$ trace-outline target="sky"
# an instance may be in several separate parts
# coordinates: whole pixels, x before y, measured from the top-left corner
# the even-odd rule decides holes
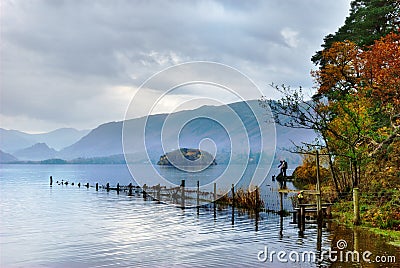
[[[251,79],[267,98],[278,99],[279,95],[269,84],[284,84],[294,87],[302,86],[312,92],[313,84],[310,71],[316,68],[310,60],[311,56],[320,49],[324,36],[334,32],[342,25],[349,12],[350,0],[311,0],[215,1],[211,0],[197,1],[174,0],[169,1],[115,0],[1,0],[0,5],[0,127],[34,133],[45,132],[64,127],[80,129],[92,129],[103,123],[123,120],[133,97],[141,90],[140,102],[153,101],[151,95],[160,90],[141,86],[152,76],[174,65],[196,61],[210,61],[232,67]],[[194,86],[168,94],[155,111],[159,113],[176,109],[187,99],[214,95],[212,89],[207,88],[202,91]],[[137,108],[137,113],[129,116],[134,117],[143,116]]]

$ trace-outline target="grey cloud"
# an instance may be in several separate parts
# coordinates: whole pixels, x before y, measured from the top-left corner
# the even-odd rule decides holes
[[[230,65],[244,72],[273,97],[266,85],[273,82],[312,87],[309,71],[313,67],[309,59],[319,47],[324,35],[336,30],[343,22],[349,8],[349,0],[331,1],[306,0],[266,1],[84,1],[26,1],[3,1],[1,11],[1,99],[2,105],[1,114],[10,118],[14,116],[24,116],[56,123],[83,125],[87,122],[92,127],[107,120],[122,120],[124,100],[118,104],[110,88],[120,86],[137,87],[151,75],[177,63],[196,60],[206,60],[219,62]],[[117,109],[104,110],[93,101],[98,99],[102,105],[118,105]]]

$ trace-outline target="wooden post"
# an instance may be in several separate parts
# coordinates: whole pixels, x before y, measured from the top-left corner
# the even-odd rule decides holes
[[[257,214],[259,210],[259,205],[260,207],[259,202],[260,204],[258,196],[259,192],[258,185],[255,190],[255,200],[256,198],[255,203],[255,210]]]
[[[182,180],[181,183],[181,208],[184,208],[185,206],[185,180]]]
[[[214,183],[214,199],[213,204],[214,204],[213,208],[214,220],[216,219],[216,206],[217,192],[216,192],[217,190],[216,183]]]
[[[216,183],[214,183],[214,204],[216,202],[217,198],[217,190]]]
[[[321,252],[322,244],[322,226],[323,225],[319,224],[317,230],[317,251],[320,252]]]
[[[233,183],[231,188],[232,194],[232,217],[231,215],[232,220],[231,222],[232,226],[234,225],[234,221],[235,209],[235,194],[234,185]],[[258,227],[257,228],[258,230]]]
[[[131,196],[132,196],[132,183],[129,184],[129,188],[128,195]]]
[[[255,196],[256,194],[255,199],[256,197],[255,204],[255,230],[257,233],[258,229],[259,213],[260,206],[260,202],[258,197],[259,193],[258,185],[255,190]]]
[[[79,181],[78,185],[79,189],[81,185]]]
[[[197,181],[197,194],[196,205],[198,209],[200,205],[199,194],[200,196],[200,183],[201,182]]]
[[[87,183],[86,186],[87,190],[89,187],[89,183]]]
[[[118,182],[116,188],[117,194],[119,194],[120,188],[120,186]]]
[[[353,197],[354,213],[353,224],[356,225],[360,225],[360,219],[359,202],[359,188],[353,188]]]
[[[317,180],[316,187],[317,195],[316,193],[317,203],[317,221],[319,225],[322,221],[322,213],[321,198],[320,179],[319,159],[319,152],[317,149],[316,154],[316,176]]]
[[[144,183],[142,191],[143,193],[143,198],[146,199],[147,197],[146,188],[147,190],[147,185],[145,184]]]
[[[298,228],[301,229],[301,225],[302,217],[301,212],[301,208],[300,205],[296,211],[297,211],[297,220]]]
[[[360,251],[359,242],[359,229],[357,228],[352,228],[353,230],[353,238],[354,238],[353,240],[354,250],[359,252]]]
[[[51,187],[53,183],[53,179],[51,175],[50,177],[50,185]]]
[[[161,187],[159,183],[156,187],[157,192],[156,197],[159,202],[161,201]]]
[[[305,228],[305,206],[301,206],[300,208],[301,218],[301,223],[300,230],[301,234],[304,234]]]
[[[106,189],[108,193],[110,190],[110,186],[108,182],[106,185]]]
[[[97,182],[96,185],[96,191],[98,191],[99,187],[97,186],[99,186]]]
[[[231,187],[232,199],[232,207],[236,206],[235,205],[235,194],[234,185],[233,183]]]

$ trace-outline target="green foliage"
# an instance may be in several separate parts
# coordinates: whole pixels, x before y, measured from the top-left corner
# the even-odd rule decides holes
[[[327,35],[324,39],[324,43],[322,44],[323,50],[329,49],[335,42],[351,41],[362,47],[372,45],[374,41],[392,32],[396,32],[400,29],[400,25],[397,20],[400,16],[400,2],[397,0],[354,0],[351,3],[350,15],[346,18],[344,25],[338,29],[336,33]],[[322,51],[318,51],[312,58],[312,61],[316,64],[325,65],[325,62],[322,58]]]

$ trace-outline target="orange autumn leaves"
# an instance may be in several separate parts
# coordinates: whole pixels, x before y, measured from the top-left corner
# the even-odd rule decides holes
[[[312,73],[316,82],[321,105],[321,109],[328,112],[330,116],[323,134],[326,138],[326,141],[335,157],[336,165],[341,166],[341,170],[350,170],[356,186],[362,179],[362,171],[367,165],[371,156],[381,153],[386,159],[391,157],[391,147],[399,145],[400,131],[400,33],[391,33],[374,42],[374,44],[366,47],[361,47],[352,42],[348,41],[334,43],[330,48],[322,52],[322,58],[323,66],[318,70]],[[350,160],[351,165],[347,166]]]
[[[372,45],[365,48],[361,48],[354,43],[349,41],[334,43],[331,48],[322,53],[325,64],[321,69],[312,73],[317,83],[318,89],[318,93],[326,96],[332,100],[338,99],[342,96],[349,94],[355,94],[372,98],[377,101],[382,105],[391,105],[400,106],[400,35],[397,33],[391,33],[377,41]]]

